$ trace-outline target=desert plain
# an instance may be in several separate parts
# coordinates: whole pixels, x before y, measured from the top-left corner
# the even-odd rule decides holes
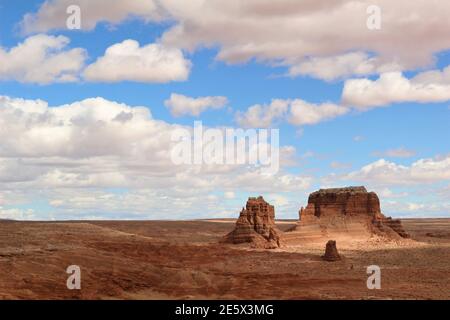
[[[321,259],[325,245],[324,241],[286,244],[279,248],[269,250],[220,243],[220,239],[234,228],[235,219],[216,220],[170,221],[86,221],[38,222],[0,221],[0,299],[450,299],[450,219],[403,219],[402,223],[411,239],[381,240],[376,237],[355,241],[345,236],[334,236],[340,253],[343,257],[342,261],[328,262]],[[81,270],[81,290],[69,290],[66,285],[68,275],[65,271],[69,265],[78,265]],[[381,289],[368,290],[366,283],[368,276],[366,267],[375,264],[381,268]],[[287,231],[297,223],[293,220],[276,220],[277,229]]]

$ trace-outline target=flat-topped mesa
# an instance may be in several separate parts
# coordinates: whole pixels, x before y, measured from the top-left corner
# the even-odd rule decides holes
[[[299,212],[299,221],[296,227],[292,229],[293,233],[284,237],[287,239],[317,239],[329,236],[332,234],[340,234],[345,233],[350,235],[355,238],[366,237],[374,233],[395,238],[401,237],[405,238],[409,237],[401,225],[401,221],[397,219],[387,218],[381,213],[379,198],[375,192],[368,192],[365,187],[361,186],[353,187],[321,189],[310,194],[306,208],[301,208]]]
[[[367,192],[366,188],[362,186],[356,187],[335,188],[325,189],[321,189],[309,195],[307,208],[303,210],[303,215],[299,219],[308,219],[308,216],[314,216],[318,218],[325,216],[340,215],[351,216],[362,215],[368,215],[374,218],[378,219],[381,214],[379,197],[373,192]]]
[[[245,207],[241,211],[234,230],[225,236],[222,242],[235,244],[248,243],[252,244],[252,246],[260,248],[276,248],[280,246],[280,234],[275,225],[275,214],[274,207],[265,201],[262,196],[256,197],[250,197],[247,202]]]

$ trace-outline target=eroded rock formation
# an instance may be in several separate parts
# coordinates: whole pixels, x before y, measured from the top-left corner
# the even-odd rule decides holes
[[[265,201],[261,195],[258,198],[250,197],[247,202],[245,208],[243,208],[238,219],[234,230],[224,237],[223,242],[236,244],[249,243],[254,247],[263,248],[275,248],[280,247],[280,234],[275,225],[275,214],[274,207]]]
[[[308,204],[301,214],[300,220],[307,219],[311,216],[319,218],[328,216],[343,215],[347,216],[368,215],[374,217],[381,214],[380,207],[380,203],[377,195],[373,192],[368,192],[362,185],[361,187],[351,187],[341,188],[321,189],[311,194],[308,199]]]
[[[336,261],[341,260],[341,257],[338,252],[336,245],[336,241],[332,240],[329,240],[326,244],[325,253],[322,257],[323,260],[328,261]]]
[[[375,233],[393,237],[401,237],[405,238],[409,237],[403,228],[399,220],[384,216],[381,212],[379,199],[375,192],[367,192],[365,187],[353,187],[324,189],[311,193],[308,199],[308,204],[305,209],[301,208],[299,212],[300,218],[298,225],[292,231],[297,232],[297,235],[293,234],[288,237],[300,237],[306,239],[314,239],[326,237],[333,233],[340,233],[344,232],[355,237],[366,237]]]

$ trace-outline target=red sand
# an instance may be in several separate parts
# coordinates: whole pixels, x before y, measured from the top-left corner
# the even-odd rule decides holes
[[[354,242],[348,235],[336,239],[339,252],[345,259],[333,263],[321,260],[326,242],[297,243],[273,250],[257,250],[234,245],[222,245],[217,242],[234,227],[234,221],[183,221],[165,222],[161,221],[61,222],[0,222],[0,298],[7,299],[200,299],[397,299],[450,299],[450,219],[418,219],[402,221],[405,228],[412,236],[412,240],[388,241],[375,237]],[[65,269],[71,264],[80,265],[82,274],[81,290],[67,290]],[[381,290],[368,290],[366,286],[366,267],[373,264],[379,265],[382,271]],[[295,222],[277,222],[279,229],[283,231],[293,227]]]

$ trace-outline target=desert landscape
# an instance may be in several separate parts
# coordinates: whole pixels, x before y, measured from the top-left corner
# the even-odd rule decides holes
[[[349,305],[347,310],[338,310],[345,302],[383,300],[450,300],[450,1],[327,0],[42,0],[12,1],[0,0],[0,223],[0,302],[11,305],[15,315],[21,300],[54,300],[65,309],[60,313],[47,303],[44,314],[68,314],[82,304],[103,305],[103,309],[120,310],[127,319],[141,304],[147,317],[183,319],[192,316],[286,319],[289,312],[304,317],[304,306],[311,303],[313,315],[361,314]],[[408,306],[401,307],[398,314],[404,318],[404,311],[416,312]],[[395,315],[382,307],[382,314]]]
[[[300,209],[300,220],[274,220],[273,207],[261,197],[250,198],[237,221],[232,219],[177,221],[82,221],[38,222],[0,221],[0,299],[450,299],[450,219],[415,219],[389,220],[379,212],[378,196],[361,189],[323,189],[311,195],[306,209]],[[70,265],[78,265],[81,269],[81,290],[68,290],[66,286],[67,277],[66,268]],[[378,265],[381,269],[381,290],[368,290],[366,283],[368,275],[365,268],[370,265]],[[322,258],[328,240],[335,240],[340,257],[335,261],[327,261]],[[367,224],[366,216],[370,216],[372,220]],[[345,210],[340,206],[345,202]]]

